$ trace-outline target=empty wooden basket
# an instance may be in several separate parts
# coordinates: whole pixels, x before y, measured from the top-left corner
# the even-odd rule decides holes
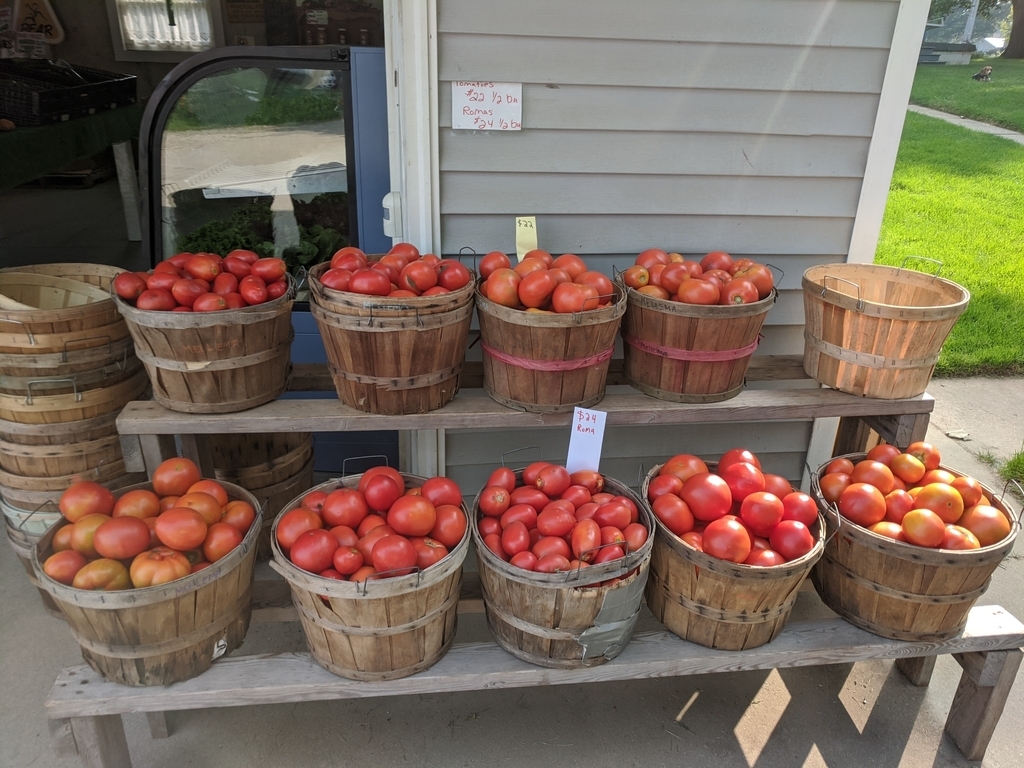
[[[608,307],[567,314],[532,313],[499,305],[487,299],[478,291],[476,297],[483,354],[484,388],[491,398],[504,405],[532,412],[566,412],[578,407],[592,407],[604,397],[607,374],[620,324],[626,305],[622,290],[616,286],[614,299]]]
[[[736,564],[699,552],[670,531],[658,520],[646,597],[648,606],[655,617],[679,637],[706,647],[724,650],[743,650],[758,647],[771,641],[782,631],[795,603],[800,587],[823,552],[825,527],[820,515],[818,522],[811,530],[816,541],[811,551],[799,558],[780,565],[768,567]],[[648,473],[641,488],[641,494],[645,499],[651,479],[656,477],[662,465],[657,465]]]
[[[627,495],[638,507],[641,521],[650,531],[647,540],[639,550],[627,553],[625,558],[564,573],[544,574],[524,570],[500,559],[485,545],[477,525],[479,497],[475,500],[471,524],[488,624],[498,644],[512,655],[536,665],[553,668],[579,668],[600,665],[620,654],[631,637],[639,613],[654,541],[654,520],[649,508],[624,484],[606,476],[605,490],[617,495]],[[605,582],[621,579],[612,585]]]
[[[762,326],[775,301],[776,291],[765,299],[749,304],[727,305],[698,305],[655,298],[630,288],[627,292],[627,309],[622,324],[625,375],[633,387],[648,395],[673,402],[694,403],[719,402],[735,396],[742,391],[749,362],[757,347]]]
[[[1011,521],[1011,533],[1002,541],[980,549],[959,551],[932,549],[897,541],[874,533],[843,518],[823,498],[818,480],[824,469],[823,465],[812,477],[812,492],[820,508],[828,511],[826,519],[831,530],[839,529],[828,542],[812,577],[820,597],[827,606],[851,623],[872,633],[896,640],[935,642],[955,636],[963,630],[970,610],[988,587],[991,576],[1012,548],[1019,528],[1011,507],[985,487],[993,505]],[[855,462],[865,459],[865,454],[850,454],[845,457]],[[941,467],[957,475],[963,474],[947,467]]]
[[[350,679],[374,681],[399,679],[430,667],[444,655],[454,640],[463,562],[469,547],[470,535],[468,530],[460,543],[442,560],[430,567],[411,575],[369,580],[358,583],[325,578],[298,568],[289,561],[276,540],[278,516],[271,535],[273,558],[270,565],[288,581],[310,652],[317,663],[334,674]],[[314,488],[328,493],[340,487],[357,487],[360,475],[327,481]],[[421,485],[426,479],[403,473],[407,486]],[[282,514],[301,504],[299,496],[284,506]]]
[[[223,483],[230,499],[242,499],[257,508],[257,517],[241,544],[220,560],[190,576],[153,587],[107,592],[75,589],[52,580],[42,571],[42,564],[51,553],[51,539],[60,526],[53,527],[33,548],[32,565],[40,587],[49,593],[63,613],[87,663],[109,680],[132,686],[166,685],[194,677],[209,668],[215,659],[239,647],[247,631],[251,613],[251,593],[256,541],[262,521],[255,497],[240,487]],[[124,489],[152,488],[151,483],[141,483]]]
[[[803,275],[805,319],[804,368],[809,375],[821,383],[851,394],[884,399],[896,399],[920,395],[926,390],[943,344],[971,298],[969,292],[952,281],[912,270],[879,265],[850,263],[818,265],[809,269]]]

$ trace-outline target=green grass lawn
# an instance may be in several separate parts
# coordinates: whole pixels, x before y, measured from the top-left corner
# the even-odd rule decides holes
[[[917,69],[910,99],[911,103],[1010,128],[1024,132],[1024,61],[995,58],[973,61],[969,66],[920,65]],[[970,77],[987,64],[993,67],[992,82],[976,82]]]
[[[908,112],[896,164],[875,262],[899,266],[907,256],[922,256],[943,261],[942,275],[969,289],[972,300],[944,346],[936,372],[940,375],[1024,374],[1024,146]],[[911,261],[906,265],[931,272],[933,265]],[[965,70],[957,67],[935,67],[939,69]]]

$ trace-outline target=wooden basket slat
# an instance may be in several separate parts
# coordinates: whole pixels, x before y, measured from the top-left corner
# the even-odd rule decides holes
[[[29,333],[48,336],[109,326],[120,321],[108,291],[113,277],[123,270],[103,265],[59,263],[54,264],[13,267],[0,270],[0,294],[10,295],[9,291],[13,292],[15,298],[36,308],[30,309],[0,309],[0,351],[21,351],[5,348],[7,334],[24,336]],[[28,354],[43,352],[36,339],[35,349],[29,349]]]
[[[31,404],[25,402],[27,398],[23,395],[0,394],[0,419],[25,424],[55,424],[91,419],[120,410],[130,401],[141,398],[149,389],[149,380],[143,371],[139,371],[128,378],[111,386],[80,392],[78,398],[73,394],[49,395],[34,395]]]
[[[98,439],[62,445],[26,446],[0,440],[0,468],[8,472],[28,476],[38,476],[42,477],[68,475],[87,471],[97,466],[123,458],[119,436],[115,434]]]

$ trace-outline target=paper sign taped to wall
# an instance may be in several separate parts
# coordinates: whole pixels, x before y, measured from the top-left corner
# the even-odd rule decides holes
[[[520,216],[515,218],[516,232],[516,243],[517,261],[521,261],[527,252],[537,249],[538,245],[536,222],[536,217],[532,216]]]
[[[580,470],[599,470],[607,412],[576,407],[574,411],[566,467],[570,474]]]
[[[502,83],[479,81],[452,81],[452,128],[458,130],[517,131],[522,129],[522,83]]]

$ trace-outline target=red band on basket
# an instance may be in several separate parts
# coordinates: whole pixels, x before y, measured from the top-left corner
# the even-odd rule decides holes
[[[569,360],[539,360],[524,358],[504,353],[484,343],[480,343],[484,353],[501,362],[521,368],[530,370],[560,372],[581,369],[605,362],[611,358],[614,351],[614,347],[589,357]]]
[[[756,349],[760,340],[760,335],[752,344],[737,349],[710,351],[703,351],[685,350],[666,347],[642,340],[624,333],[622,335],[625,342],[631,346],[642,351],[662,357],[683,361],[704,362],[715,362],[735,360],[752,354]]]

